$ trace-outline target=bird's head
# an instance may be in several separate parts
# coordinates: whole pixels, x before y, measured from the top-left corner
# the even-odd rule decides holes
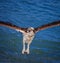
[[[34,31],[34,28],[33,27],[29,27],[27,31],[28,32]]]

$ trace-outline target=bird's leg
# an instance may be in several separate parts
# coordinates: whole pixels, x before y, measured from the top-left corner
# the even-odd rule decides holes
[[[23,47],[22,54],[24,54],[25,50],[25,42],[23,40]]]
[[[29,48],[30,44],[28,42],[27,47],[27,48],[25,52],[28,54],[29,54],[30,50],[29,52]]]

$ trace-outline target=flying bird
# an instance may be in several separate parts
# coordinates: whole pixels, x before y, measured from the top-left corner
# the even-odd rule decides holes
[[[60,26],[60,20],[58,21],[54,21],[54,22],[43,25],[36,28],[31,27],[27,28],[25,28],[19,27],[11,23],[0,21],[0,26],[5,26],[9,28],[15,29],[17,31],[21,32],[23,35],[23,45],[22,54],[26,53],[29,54],[30,52],[29,48],[30,50],[30,45],[35,35],[35,33],[37,33],[39,31],[49,28],[57,26]],[[27,43],[27,49],[25,46]]]

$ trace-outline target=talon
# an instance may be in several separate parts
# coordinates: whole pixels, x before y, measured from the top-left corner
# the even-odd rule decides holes
[[[25,50],[26,53],[29,54],[29,50]]]
[[[23,54],[24,54],[23,50],[22,53]]]
[[[24,54],[24,51],[26,50],[22,50],[22,54]]]

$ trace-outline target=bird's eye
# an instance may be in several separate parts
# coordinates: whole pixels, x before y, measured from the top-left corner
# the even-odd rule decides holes
[[[30,30],[26,31],[29,32],[30,32]]]
[[[29,31],[30,33],[30,30]]]

